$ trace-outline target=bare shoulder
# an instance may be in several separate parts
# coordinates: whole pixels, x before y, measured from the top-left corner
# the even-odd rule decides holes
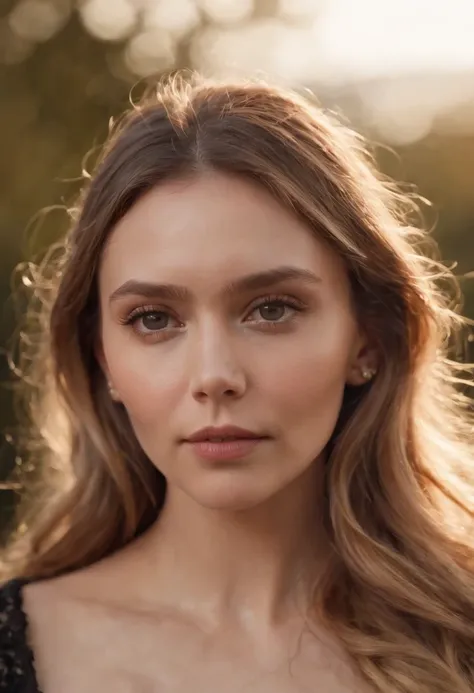
[[[86,598],[89,579],[84,580],[82,573],[72,573],[68,575],[32,582],[23,587],[23,607],[26,615],[28,626],[28,638],[34,650],[36,659],[40,662],[48,660],[48,651],[59,652],[68,647],[71,635],[86,627],[90,618],[91,610]]]
[[[53,693],[67,690],[73,693],[96,689],[107,689],[108,681],[102,681],[102,669],[109,658],[112,669],[118,662],[113,658],[114,646],[108,652],[107,643],[115,644],[116,634],[122,632],[120,614],[110,607],[105,594],[104,582],[97,571],[80,571],[63,576],[31,583],[24,587],[23,603],[28,625],[28,640],[34,655],[37,678],[41,689]]]
[[[25,610],[32,625],[45,614],[50,621],[59,610],[64,614],[64,609],[77,608],[86,600],[88,595],[93,594],[93,581],[89,574],[78,571],[63,576],[31,582],[23,587],[23,601]]]
[[[52,614],[58,610],[71,609],[78,611],[106,605],[120,595],[119,587],[122,585],[121,597],[124,595],[122,573],[120,567],[121,555],[106,558],[99,562],[82,569],[70,572],[59,576],[32,582],[24,586],[23,595],[26,611],[33,616],[45,613]]]
[[[29,583],[23,588],[23,605],[28,625],[28,636],[37,661],[47,663],[60,656],[67,662],[70,653],[91,655],[97,644],[97,650],[101,651],[101,644],[108,631],[113,629],[126,618],[126,610],[120,608],[120,595],[116,593],[118,588],[116,579],[108,579],[107,572],[99,565],[94,565],[88,568],[52,578]]]

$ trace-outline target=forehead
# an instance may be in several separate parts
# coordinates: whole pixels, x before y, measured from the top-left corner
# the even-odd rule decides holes
[[[168,182],[155,187],[140,199],[119,222],[111,234],[104,250],[100,280],[112,286],[133,278],[154,281],[174,281],[185,284],[199,279],[208,283],[226,281],[240,274],[256,272],[282,265],[297,265],[317,272],[322,279],[333,279],[343,271],[342,262],[337,255],[316,237],[304,223],[282,205],[268,192],[256,184],[239,178],[214,173],[188,179]]]

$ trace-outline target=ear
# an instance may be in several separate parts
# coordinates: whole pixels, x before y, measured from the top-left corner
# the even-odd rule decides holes
[[[114,387],[110,377],[110,373],[108,367],[103,348],[102,342],[99,338],[96,342],[94,350],[95,356],[101,368],[103,374],[106,380],[109,394],[112,400],[116,402],[121,402],[120,397],[117,391]]]
[[[360,386],[366,384],[374,377],[377,372],[378,366],[378,355],[374,345],[370,341],[367,335],[360,330],[358,333],[351,351],[346,378],[346,384],[353,386]]]
[[[102,341],[100,337],[97,337],[94,346],[94,354],[105,377],[107,380],[109,377],[109,373],[103,347]]]

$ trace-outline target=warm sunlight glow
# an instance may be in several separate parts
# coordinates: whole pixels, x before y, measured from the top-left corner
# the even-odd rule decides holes
[[[10,34],[6,38],[2,61],[11,65],[26,58],[37,43],[48,39],[60,30],[73,9],[78,13],[87,31],[99,40],[122,43],[123,51],[117,60],[117,73],[128,79],[147,76],[175,67],[192,67],[209,76],[271,76],[292,86],[312,88],[322,97],[343,92],[352,94],[362,119],[389,141],[403,145],[418,140],[440,124],[469,131],[474,128],[471,108],[465,105],[474,103],[474,0],[280,0],[270,3],[263,0],[75,0],[19,0],[6,19]],[[192,59],[189,65],[180,64],[182,42],[189,42],[183,53]]]
[[[465,69],[474,70],[474,5],[471,0],[383,0],[356,0],[331,0],[320,14],[314,28],[314,38],[320,45],[332,75],[339,80],[367,78],[400,72],[435,71],[445,71]]]

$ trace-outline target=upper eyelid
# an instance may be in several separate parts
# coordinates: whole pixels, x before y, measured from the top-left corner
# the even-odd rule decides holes
[[[119,318],[119,322],[124,325],[129,325],[138,320],[145,315],[149,313],[164,313],[169,315],[173,318],[179,322],[179,319],[169,308],[162,306],[161,307],[157,306],[145,305],[147,306],[139,306],[131,310],[128,310],[124,315]]]
[[[260,306],[266,303],[277,303],[279,302],[293,308],[295,310],[303,310],[307,304],[303,301],[294,297],[286,295],[270,295],[265,297],[261,297],[253,302],[247,307],[246,312],[251,313]]]
[[[127,311],[127,316],[132,316],[136,314],[139,315],[154,312],[170,312],[170,308],[164,306],[145,305],[141,306],[137,306],[131,310]]]
[[[285,294],[271,294],[263,296],[256,299],[250,303],[249,308],[253,305],[258,305],[265,302],[284,302],[302,304],[303,302],[299,299],[295,297]]]
[[[269,295],[260,296],[256,298],[248,304],[247,309],[265,302],[278,302],[276,301],[303,304],[302,300],[286,294],[267,294]],[[136,312],[175,312],[170,306],[148,304],[150,305],[139,306],[130,311],[130,314]]]

